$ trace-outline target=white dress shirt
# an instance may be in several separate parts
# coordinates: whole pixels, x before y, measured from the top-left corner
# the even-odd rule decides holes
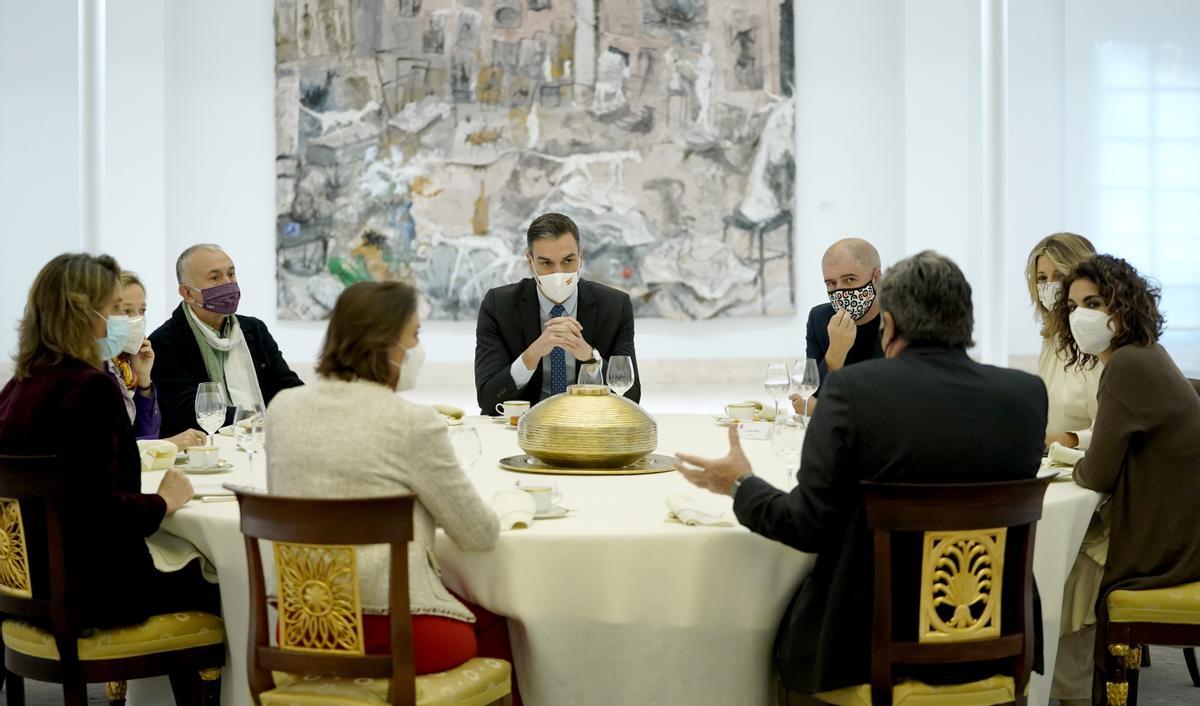
[[[527,369],[520,354],[510,366],[510,374],[518,390],[523,390],[533,376],[535,369]],[[542,387],[540,400],[551,396],[551,363],[550,356],[546,355],[541,359],[542,374]],[[540,288],[536,288],[539,305],[540,323],[543,330],[551,317],[550,313],[555,304],[545,297]],[[562,304],[565,310],[564,316],[577,318],[578,302],[578,289]],[[566,367],[566,377],[569,382],[575,380],[576,359],[569,351],[565,351]]]

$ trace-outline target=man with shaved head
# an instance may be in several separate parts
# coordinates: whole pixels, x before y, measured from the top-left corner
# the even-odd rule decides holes
[[[231,423],[236,406],[269,403],[280,390],[301,385],[301,380],[289,367],[264,323],[256,318],[236,314],[241,295],[234,263],[223,249],[213,244],[200,244],[187,248],[176,261],[176,274],[182,301],[170,319],[149,336],[156,354],[155,379],[158,388],[162,418],[161,434],[165,437],[198,426],[194,408],[198,385],[205,382],[221,382],[226,406],[225,424]]]
[[[806,357],[817,360],[822,382],[828,373],[858,362],[883,357],[880,336],[876,291],[881,273],[880,257],[875,247],[865,240],[858,238],[846,238],[833,243],[822,257],[822,271],[830,302],[812,308],[807,322],[806,339]],[[795,393],[791,398],[797,413],[803,413],[803,401]]]

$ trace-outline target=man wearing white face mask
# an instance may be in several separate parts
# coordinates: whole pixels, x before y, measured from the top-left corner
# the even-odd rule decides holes
[[[481,304],[477,325],[475,376],[478,402],[484,415],[497,415],[496,405],[507,400],[523,399],[533,404],[561,392],[576,381],[580,367],[587,363],[604,363],[613,356],[630,356],[635,370],[634,384],[624,395],[635,402],[640,401],[640,377],[637,373],[632,302],[624,292],[581,278],[583,257],[577,225],[563,214],[546,213],[533,220],[527,232],[527,256],[533,277],[490,290]]]

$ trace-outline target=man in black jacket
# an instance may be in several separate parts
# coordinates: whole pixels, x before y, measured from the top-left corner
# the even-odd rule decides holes
[[[478,402],[484,415],[498,415],[496,405],[508,400],[525,400],[533,404],[565,390],[566,386],[576,382],[581,365],[598,362],[607,375],[607,362],[614,356],[629,356],[634,369],[634,384],[624,395],[633,401],[640,401],[640,379],[636,366],[632,302],[627,294],[601,284],[581,279],[582,254],[577,226],[568,216],[549,212],[534,219],[527,232],[527,257],[534,277],[490,290],[485,296],[478,315],[475,375]]]
[[[205,382],[223,382],[227,406],[224,424],[232,423],[236,405],[268,404],[280,390],[301,385],[301,380],[288,366],[266,326],[259,319],[235,314],[240,297],[235,268],[229,256],[216,244],[200,244],[188,248],[177,258],[176,271],[182,301],[169,319],[149,336],[157,358],[154,369],[162,417],[161,435],[168,437],[186,429],[198,427],[194,407],[198,385]]]
[[[707,460],[680,454],[686,479],[705,489],[733,495],[736,518],[752,531],[802,551],[818,554],[814,570],[800,585],[783,617],[776,638],[776,662],[782,681],[791,691],[813,694],[869,682],[873,576],[872,545],[859,481],[918,483],[972,483],[1033,478],[1039,468],[1047,409],[1046,389],[1034,375],[975,363],[967,355],[973,322],[970,286],[953,261],[928,251],[897,263],[882,279],[879,294],[886,359],[866,361],[828,374],[820,404],[806,433],[797,488],[786,494],[753,475],[734,430],[730,432],[731,453],[723,459]],[[940,666],[935,674],[914,673],[925,681],[950,682],[987,676]],[[912,597],[893,595],[895,606],[913,605]],[[1035,650],[1035,669],[1041,669],[1040,638]],[[915,610],[910,628],[915,637]],[[916,569],[910,584],[920,581]],[[912,560],[920,567],[918,550]],[[1040,617],[1034,620],[1040,637]]]

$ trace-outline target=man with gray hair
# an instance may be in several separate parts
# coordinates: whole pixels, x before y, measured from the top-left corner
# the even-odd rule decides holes
[[[188,248],[176,260],[176,274],[182,301],[170,318],[149,336],[156,354],[155,373],[162,416],[161,435],[166,436],[198,426],[194,406],[199,383],[221,382],[226,407],[225,424],[231,423],[235,407],[256,404],[267,405],[280,390],[303,384],[288,366],[264,323],[256,318],[236,315],[241,296],[234,264],[222,248],[213,244],[199,244]]]
[[[730,454],[718,460],[679,454],[683,477],[701,488],[733,496],[736,518],[752,531],[818,557],[814,569],[796,591],[777,631],[775,651],[781,681],[794,693],[820,694],[870,682],[873,583],[872,541],[866,523],[861,481],[896,483],[980,483],[1033,478],[1040,464],[1048,395],[1038,378],[1025,373],[976,363],[967,354],[973,327],[971,288],[959,268],[949,259],[927,250],[897,263],[881,278],[878,296],[885,359],[871,360],[830,372],[803,443],[803,463],[794,489],[786,493],[754,475],[735,430],[730,429]],[[995,669],[979,674],[940,664],[935,672],[918,671],[905,675],[925,682],[954,683],[994,675]],[[1041,672],[1040,619],[1035,618],[1039,638],[1035,646],[1035,669]],[[892,586],[917,585],[919,577],[896,576]],[[893,596],[893,606],[912,605],[904,596]]]

